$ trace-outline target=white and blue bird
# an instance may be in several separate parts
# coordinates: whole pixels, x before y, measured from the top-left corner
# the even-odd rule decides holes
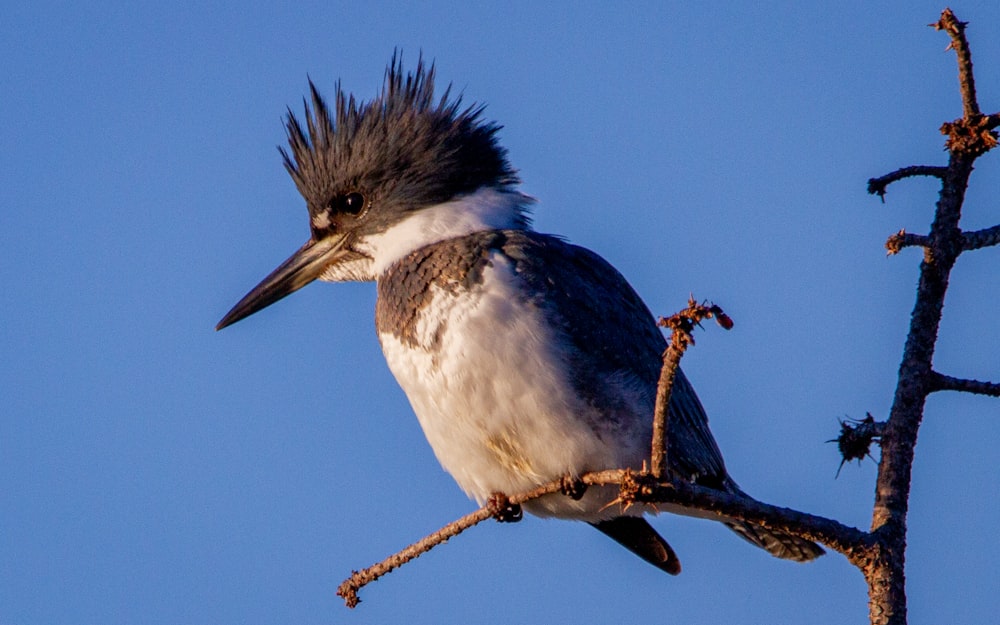
[[[531,228],[529,212],[534,200],[518,191],[519,180],[496,136],[500,126],[482,119],[483,106],[462,107],[461,98],[434,97],[434,69],[420,61],[410,74],[394,56],[386,71],[381,95],[362,103],[337,86],[332,110],[310,82],[311,98],[301,122],[290,110],[287,118],[288,150],[281,149],[285,165],[308,206],[311,234],[308,241],[240,301],[218,324],[218,330],[253,314],[315,280],[377,282],[376,331],[389,367],[404,391],[439,462],[464,491],[481,504],[497,493],[517,494],[559,478],[612,468],[640,468],[649,460],[656,388],[666,343],[649,310],[621,274],[596,253]],[[555,493],[524,505],[534,515],[586,521],[649,562],[672,575],[681,571],[675,552],[642,516],[649,508],[616,504],[617,487],[591,487],[579,499]],[[709,429],[706,413],[684,373],[678,373],[672,393],[668,464],[675,475],[720,491],[739,493]],[[818,544],[738,521],[725,521],[737,534],[778,557],[807,562],[824,552]]]

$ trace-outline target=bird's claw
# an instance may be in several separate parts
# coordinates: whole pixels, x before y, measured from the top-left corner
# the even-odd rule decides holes
[[[580,500],[584,495],[588,487],[582,480],[575,476],[566,475],[561,478],[560,491],[565,495],[576,501]]]
[[[503,493],[499,492],[494,492],[488,498],[486,504],[487,509],[498,522],[511,523],[521,521],[523,517],[523,513],[521,505],[513,502]]]

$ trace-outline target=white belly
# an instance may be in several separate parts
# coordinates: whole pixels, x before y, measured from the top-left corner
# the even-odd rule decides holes
[[[612,428],[602,428],[602,417],[575,393],[567,372],[562,345],[540,310],[518,299],[516,279],[506,258],[495,253],[476,292],[452,291],[435,286],[436,293],[417,319],[415,341],[405,342],[386,332],[379,336],[388,365],[407,396],[439,461],[466,493],[481,503],[493,492],[518,493],[567,474],[625,466],[639,466],[649,443],[617,440]],[[526,507],[535,514],[595,520],[622,514],[618,508],[601,510],[616,495],[614,488],[592,488],[580,502],[558,494]]]

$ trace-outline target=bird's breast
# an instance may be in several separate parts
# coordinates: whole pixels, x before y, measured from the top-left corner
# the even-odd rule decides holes
[[[518,277],[513,261],[501,251],[472,242],[473,249],[447,250],[413,257],[408,265],[380,279],[376,319],[380,341],[389,366],[404,390],[439,461],[467,493],[481,502],[494,491],[517,493],[565,474],[621,466],[623,444],[602,427],[602,415],[575,391],[567,367],[569,346]],[[550,511],[561,516],[579,515],[579,511]],[[575,506],[597,505],[586,501]]]

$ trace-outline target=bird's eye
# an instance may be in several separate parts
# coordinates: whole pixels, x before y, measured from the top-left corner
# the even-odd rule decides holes
[[[365,199],[364,195],[358,192],[351,192],[342,197],[342,208],[343,212],[353,215],[357,215],[361,213],[365,206]]]

